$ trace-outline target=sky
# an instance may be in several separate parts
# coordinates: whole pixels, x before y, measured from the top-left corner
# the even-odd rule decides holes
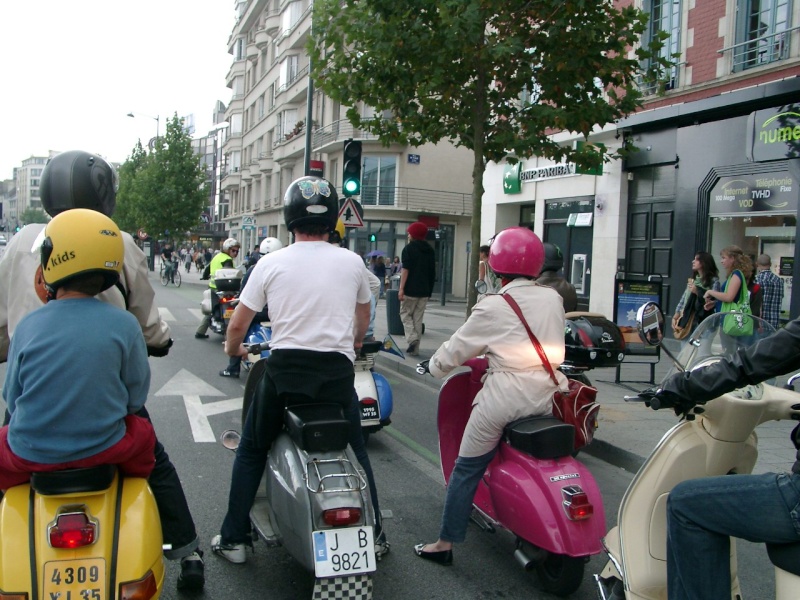
[[[0,116],[0,180],[11,179],[14,167],[30,156],[47,156],[49,151],[86,150],[122,163],[140,138],[144,144],[156,134],[157,123],[163,135],[167,118],[194,113],[197,136],[206,134],[213,125],[212,116],[217,99],[227,105],[231,92],[224,80],[233,60],[227,44],[235,19],[234,0],[12,0],[0,0]],[[130,111],[138,115],[132,118],[126,116]]]

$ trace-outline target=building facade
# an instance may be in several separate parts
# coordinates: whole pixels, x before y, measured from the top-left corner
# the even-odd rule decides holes
[[[619,279],[629,278],[662,282],[661,303],[668,315],[673,311],[692,271],[691,262],[696,251],[707,250],[718,260],[720,249],[735,243],[751,256],[771,254],[774,270],[785,284],[784,319],[800,316],[800,293],[792,290],[793,266],[797,257],[797,216],[800,169],[800,4],[785,0],[636,0],[636,4],[651,14],[650,37],[660,30],[668,32],[667,51],[681,53],[662,95],[648,95],[643,110],[589,138],[615,149],[626,143],[639,149],[623,162],[607,163],[600,175],[579,174],[572,165],[556,165],[538,158],[524,158],[517,172],[508,164],[491,164],[486,175],[481,235],[488,239],[498,228],[520,224],[530,226],[546,240],[560,244],[566,256],[565,276],[578,286],[581,307],[612,316]],[[503,185],[519,176],[519,192],[511,194]],[[562,133],[556,138],[567,145],[579,141]]]
[[[307,151],[311,173],[327,177],[339,190],[344,140],[362,140],[362,190],[358,200],[363,209],[362,226],[349,229],[348,245],[363,256],[375,251],[390,257],[400,254],[406,242],[406,226],[421,219],[430,225],[430,243],[435,247],[440,267],[436,291],[465,297],[472,208],[471,153],[448,144],[427,145],[415,148],[399,145],[384,147],[376,137],[356,129],[345,119],[345,109],[317,91],[309,95],[309,58],[304,49],[311,27],[311,0],[243,0],[236,4],[237,20],[228,42],[233,61],[225,81],[233,94],[224,116],[229,124],[222,147],[223,162],[220,187],[228,201],[228,212],[223,218],[227,231],[249,250],[267,235],[289,242],[282,216],[283,193],[291,182],[304,174]],[[369,107],[359,107],[363,116],[376,116]]]
[[[49,156],[43,157],[32,156],[22,161],[21,166],[14,169],[14,176],[16,187],[16,198],[11,200],[7,209],[8,214],[6,218],[22,224],[21,217],[24,212],[29,209],[43,210],[39,194],[39,188],[41,175],[45,165],[49,159],[59,153],[55,151],[50,151]]]

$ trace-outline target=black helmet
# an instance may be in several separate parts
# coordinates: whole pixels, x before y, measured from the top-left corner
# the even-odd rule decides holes
[[[623,361],[625,352],[625,342],[622,333],[617,325],[601,315],[586,313],[580,314],[573,312],[565,322],[565,365],[569,367],[588,368],[616,366]]]
[[[91,209],[110,217],[114,211],[118,181],[116,173],[112,166],[101,157],[84,151],[69,151],[58,154],[47,162],[42,174],[40,184],[40,198],[45,211],[52,217],[64,211],[76,208]]]
[[[329,231],[333,231],[336,226],[338,215],[338,196],[336,190],[326,179],[310,176],[305,176],[294,181],[288,188],[284,197],[283,215],[288,230],[293,231],[296,227],[304,225],[322,225],[327,227]]]
[[[563,255],[559,247],[552,243],[546,242],[548,243],[544,243],[545,259],[542,271],[552,271],[556,272],[562,269],[564,265]]]

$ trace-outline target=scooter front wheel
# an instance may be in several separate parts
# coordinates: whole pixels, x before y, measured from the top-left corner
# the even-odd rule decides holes
[[[540,584],[545,591],[561,597],[568,596],[577,590],[582,583],[586,561],[584,557],[574,557],[549,553],[546,559],[536,565],[536,571]]]

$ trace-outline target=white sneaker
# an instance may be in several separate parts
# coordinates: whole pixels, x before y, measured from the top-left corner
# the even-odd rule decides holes
[[[390,551],[390,545],[386,539],[385,532],[381,532],[375,540],[375,552],[376,560],[380,561],[383,556],[387,555]]]
[[[221,535],[215,535],[211,541],[211,548],[214,554],[221,556],[231,562],[237,564],[242,564],[246,562],[246,546],[244,543],[230,544],[222,544],[221,539]]]

